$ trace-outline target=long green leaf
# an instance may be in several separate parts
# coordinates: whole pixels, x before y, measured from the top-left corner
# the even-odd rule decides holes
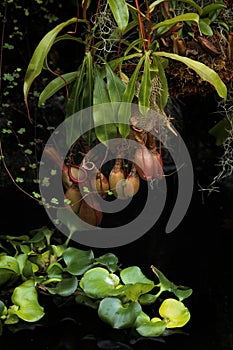
[[[191,5],[195,8],[196,8],[199,14],[203,13],[202,12],[202,9],[195,1],[191,0],[179,0],[182,2],[187,3]],[[166,0],[158,0],[154,1],[149,7],[151,13],[155,8],[157,6],[161,3],[165,1]]]
[[[185,57],[175,54],[164,52],[154,52],[155,55],[158,56],[170,58],[181,62],[185,64],[190,68],[194,70],[203,80],[208,82],[213,85],[217,92],[220,97],[226,100],[227,96],[227,88],[226,86],[217,73],[206,65],[198,61],[193,60],[189,58]]]
[[[68,73],[67,73],[60,76],[56,78],[50,82],[48,84],[45,88],[41,93],[39,97],[38,107],[39,106],[40,107],[52,96],[58,91],[62,88],[69,84],[73,81],[78,77],[78,72],[76,71]]]
[[[203,8],[201,16],[203,17],[208,16],[210,12],[214,11],[215,13],[215,11],[223,8],[227,8],[226,4],[223,2],[217,2],[215,3],[214,3],[207,5]]]
[[[111,108],[110,100],[105,81],[104,80],[100,69],[96,64],[94,71],[95,76],[94,81],[93,104],[93,117],[96,135],[100,142],[107,144],[107,142],[105,141],[115,138],[117,134],[117,128],[116,123],[115,116]]]
[[[160,63],[160,58],[159,58],[154,55],[154,60],[158,69],[159,80],[160,82],[161,87],[161,91],[159,91],[157,99],[157,103],[160,109],[163,110],[167,103],[168,99],[168,94],[169,96],[168,89],[168,85],[167,78],[165,72],[165,70],[161,62]]]
[[[125,30],[128,24],[129,18],[129,13],[126,1],[124,0],[107,0],[110,7],[112,13],[119,29],[122,33]]]
[[[77,18],[71,18],[71,19],[58,25],[44,36],[36,48],[31,59],[27,68],[24,80],[23,91],[26,104],[27,104],[28,95],[31,85],[36,77],[41,73],[43,66],[44,61],[54,42],[56,37],[61,30],[65,27],[77,21]]]
[[[120,105],[118,116],[119,123],[118,128],[119,126],[119,131],[122,137],[127,137],[130,131],[129,120],[131,115],[131,111],[130,102],[131,104],[135,95],[136,85],[140,69],[145,59],[145,55],[140,58],[140,59],[134,71],[126,88],[122,97],[122,102],[126,102],[127,104],[124,103]]]
[[[125,89],[125,85],[118,75],[117,76],[106,62],[105,68],[106,66],[106,74],[108,91],[111,103],[112,102],[120,102],[122,101],[122,97]]]
[[[164,26],[168,26],[173,25],[180,22],[190,21],[194,21],[198,23],[199,21],[199,15],[196,13],[185,13],[187,14],[182,14],[170,19],[165,20],[161,22],[157,23],[156,24],[152,26],[152,31],[153,31],[159,28]]]
[[[150,68],[150,56],[149,58],[150,52],[148,51],[145,55],[145,57],[144,68],[140,86],[139,94],[138,98],[139,106],[140,113],[146,116],[147,113],[150,106],[150,100],[152,84],[151,85]]]

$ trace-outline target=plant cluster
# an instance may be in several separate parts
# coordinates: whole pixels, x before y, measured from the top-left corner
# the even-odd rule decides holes
[[[156,280],[147,278],[138,266],[122,267],[115,254],[109,252],[96,258],[92,250],[81,250],[69,245],[69,237],[65,242],[52,230],[47,227],[43,227],[30,231],[28,235],[17,236],[0,236],[0,333],[2,334],[5,326],[11,329],[22,323],[36,323],[46,315],[46,309],[41,300],[41,294],[49,295],[58,306],[68,300],[78,304],[84,304],[96,310],[101,320],[115,329],[130,329],[145,337],[153,337],[170,334],[173,329],[180,328],[186,325],[190,319],[190,314],[188,309],[182,301],[193,293],[191,288],[176,285],[167,279],[161,271],[154,266],[150,266]],[[153,312],[146,313],[144,308],[148,305],[153,306]]]

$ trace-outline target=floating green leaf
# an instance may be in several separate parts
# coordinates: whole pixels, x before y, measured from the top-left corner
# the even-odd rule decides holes
[[[92,261],[94,257],[93,251],[91,250],[84,251],[73,247],[68,247],[64,252],[63,259],[67,266],[65,270],[71,274],[75,275],[76,276],[81,275],[89,269],[92,265]]]
[[[132,302],[124,305],[120,299],[111,297],[103,299],[99,304],[98,313],[99,317],[106,323],[110,324],[114,328],[118,329],[127,328],[133,326],[137,317],[141,311],[141,307],[139,303],[135,302]]]
[[[41,319],[44,315],[44,311],[43,307],[39,304],[37,292],[33,280],[27,280],[17,287],[15,288],[11,299],[15,306],[17,306],[15,313],[17,316],[25,321],[30,322],[35,322]]]
[[[118,286],[120,281],[118,276],[109,272],[108,270],[101,267],[97,267],[91,269],[84,274],[80,281],[80,286],[87,295],[93,298],[103,298],[107,296],[115,295],[120,294],[122,293],[121,288],[117,289],[116,287]]]
[[[154,282],[146,277],[138,266],[131,266],[122,270],[120,273],[121,280],[122,280],[124,284],[128,284],[141,283],[148,284],[154,286]]]
[[[78,286],[78,281],[76,277],[74,276],[71,277],[62,279],[62,281],[58,282],[55,287],[51,288],[52,287],[47,287],[49,292],[52,294],[57,294],[61,296],[66,297],[72,295],[76,290]]]
[[[99,257],[94,259],[94,264],[98,264],[106,266],[111,272],[114,272],[118,270],[119,268],[118,263],[118,259],[116,255],[112,253],[107,253]]]
[[[178,300],[170,298],[164,300],[159,309],[159,313],[161,317],[163,317],[166,323],[166,327],[168,328],[172,328],[183,327],[190,319],[190,313],[189,311],[181,301],[176,301]]]
[[[136,325],[136,330],[141,336],[148,337],[156,337],[162,335],[166,328],[166,323],[162,320],[161,319],[156,317],[151,319],[148,317],[148,319],[145,318],[145,316],[143,317],[138,317],[136,321],[137,327]]]

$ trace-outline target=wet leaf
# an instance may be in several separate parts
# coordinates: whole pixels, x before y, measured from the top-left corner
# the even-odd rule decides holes
[[[160,316],[164,318],[166,323],[166,327],[169,328],[183,327],[190,319],[190,315],[189,311],[182,302],[171,298],[164,300],[159,309],[159,312]]]
[[[141,307],[139,303],[133,302],[124,305],[120,299],[108,297],[109,298],[105,298],[100,302],[98,310],[98,314],[102,321],[109,324],[114,328],[118,329],[127,328],[133,326],[137,317],[141,311]]]

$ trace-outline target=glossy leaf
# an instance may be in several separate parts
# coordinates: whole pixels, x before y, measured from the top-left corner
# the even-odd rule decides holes
[[[119,284],[120,281],[118,276],[109,272],[108,270],[101,267],[96,267],[87,271],[84,275],[80,281],[80,286],[84,291],[87,295],[93,298],[103,298],[107,296],[116,295],[120,294],[123,292],[119,289],[115,289]]]
[[[125,0],[117,0],[119,1],[111,0],[107,0],[108,3],[117,25],[121,32],[124,32],[128,24],[129,18],[129,13],[127,4]]]
[[[56,78],[50,82],[48,84],[45,88],[41,93],[39,97],[38,106],[40,107],[52,96],[58,91],[62,88],[69,84],[77,78],[78,78],[78,73],[76,70],[75,72],[67,73],[60,76]]]
[[[217,92],[219,96],[226,100],[227,96],[227,87],[216,72],[204,64],[200,62],[190,59],[190,58],[171,53],[163,52],[155,52],[154,54],[161,57],[165,57],[173,59],[181,62],[185,64],[190,68],[194,70],[201,78],[203,80],[208,82],[213,85]]]
[[[20,285],[14,289],[12,296],[12,301],[17,308],[15,311],[15,313],[17,316],[25,321],[30,322],[35,322],[41,319],[44,315],[44,311],[43,307],[39,304],[38,299],[37,291],[36,290],[33,280],[27,280]]]
[[[26,104],[27,104],[27,101],[28,95],[31,85],[36,77],[40,74],[43,68],[43,65],[47,55],[49,52],[55,40],[55,39],[59,32],[67,26],[77,21],[77,18],[71,18],[65,22],[61,23],[58,25],[53,29],[46,34],[41,40],[35,50],[27,68],[24,80],[24,84],[23,88],[24,96]]]
[[[64,252],[63,259],[67,266],[65,270],[70,273],[76,276],[81,275],[89,269],[92,265],[92,261],[94,257],[93,251],[91,250],[84,251],[73,247],[68,247]]]
[[[190,313],[189,311],[181,301],[176,301],[178,300],[170,298],[164,300],[159,309],[159,312],[160,316],[164,318],[166,323],[166,327],[168,328],[172,328],[183,327],[190,319]]]
[[[141,307],[139,303],[133,302],[124,305],[120,299],[116,298],[109,297],[105,298],[100,302],[98,310],[98,314],[102,321],[109,324],[114,328],[118,329],[127,328],[133,326],[137,317],[141,311]]]

